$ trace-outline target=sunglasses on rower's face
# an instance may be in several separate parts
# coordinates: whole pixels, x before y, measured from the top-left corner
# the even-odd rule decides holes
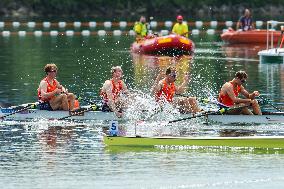
[[[52,72],[56,73],[58,71],[56,70],[51,70],[48,72]]]
[[[168,75],[174,78],[176,78],[177,74],[176,76],[176,73],[172,73]]]
[[[242,84],[246,83],[246,79],[242,79],[240,80]]]

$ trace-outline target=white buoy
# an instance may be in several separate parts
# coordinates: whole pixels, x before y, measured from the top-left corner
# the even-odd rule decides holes
[[[16,28],[20,26],[20,22],[12,22],[12,26]]]
[[[216,21],[211,21],[210,24],[211,29],[212,28],[216,28],[218,24],[218,22]]]
[[[205,32],[209,35],[214,35],[215,34],[215,30],[213,29],[209,29]]]
[[[233,22],[231,21],[226,21],[225,24],[227,27],[232,27],[233,26]]]
[[[100,36],[105,36],[106,35],[106,31],[104,30],[98,30],[98,33],[96,33]]]
[[[81,22],[77,21],[75,21],[74,23],[73,21],[73,26],[76,28],[80,28],[81,26]]]
[[[96,22],[94,21],[90,21],[89,24],[90,29],[91,28],[95,28],[96,26]]]
[[[151,21],[150,24],[151,29],[152,28],[156,28],[158,24],[157,25],[157,21]]]
[[[121,36],[122,34],[121,30],[114,30],[113,33],[114,36]]]
[[[120,28],[126,28],[127,26],[127,22],[125,21],[120,21],[119,24]]]
[[[259,28],[263,26],[263,21],[256,21],[256,27]]]
[[[224,29],[223,28],[222,33],[228,32],[228,29]]]
[[[58,36],[59,33],[57,32],[59,31],[53,30],[50,31],[50,36]]]
[[[66,32],[66,36],[74,36],[74,31],[72,30],[67,30]]]
[[[19,31],[18,34],[18,36],[22,37],[26,36],[26,31]]]
[[[65,28],[66,26],[66,22],[62,21],[60,22],[58,22],[59,29],[60,28]]]
[[[3,37],[9,37],[10,35],[10,31],[3,31],[2,34]]]
[[[195,25],[197,28],[202,28],[203,24],[203,22],[201,21],[197,21],[196,20]]]
[[[107,21],[103,23],[103,24],[105,28],[111,28],[112,24],[110,21]]]
[[[161,30],[161,32],[160,32],[162,36],[168,35],[169,33],[169,31],[167,30]]]
[[[130,30],[129,33],[130,36],[134,36],[136,34],[134,30]]]
[[[5,26],[5,22],[0,22],[0,28],[6,27]]]
[[[34,31],[34,35],[37,37],[41,37],[43,33],[41,32],[43,31],[38,30],[36,31]]]
[[[91,32],[88,30],[83,30],[81,33],[82,36],[90,36]]]
[[[278,25],[278,21],[271,21],[271,27],[273,27],[273,28],[277,26]]]
[[[192,35],[199,35],[200,33],[199,29],[193,29],[192,31]]]
[[[173,22],[171,21],[165,21],[164,25],[166,26],[164,27],[171,28],[173,24]]]
[[[28,22],[27,25],[29,28],[34,28],[36,25],[36,23],[34,22]]]
[[[51,25],[51,23],[47,21],[44,21],[46,22],[42,22],[44,23],[42,24],[44,28],[49,28]]]

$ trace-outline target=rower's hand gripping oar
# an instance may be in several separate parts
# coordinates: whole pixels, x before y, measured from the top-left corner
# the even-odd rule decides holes
[[[77,116],[81,115],[86,112],[92,111],[96,111],[97,107],[94,103],[93,106],[92,104],[89,108],[81,110],[82,111],[78,110],[80,111],[70,111],[70,115],[57,119],[59,120],[63,120],[69,118],[73,116]]]
[[[245,106],[241,106],[229,108],[222,108],[217,111],[213,111],[212,113],[212,111],[206,112],[199,114],[197,114],[193,116],[179,119],[170,121],[167,123],[172,123],[182,121],[191,119],[199,117],[201,117],[209,115],[217,115],[224,114],[224,113],[229,111],[232,110],[240,109],[243,108],[251,106],[249,105],[243,105]]]
[[[31,108],[35,108],[38,104],[39,105],[43,103],[36,102],[34,103],[32,103],[27,106],[23,107],[23,108],[10,113],[0,117],[1,120],[3,120],[7,117],[18,113],[22,112]],[[21,106],[23,105],[21,105],[16,107],[12,108],[14,109],[16,109]]]

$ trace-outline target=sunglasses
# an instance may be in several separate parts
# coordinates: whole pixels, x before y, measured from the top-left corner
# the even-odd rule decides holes
[[[55,72],[56,74],[57,70],[51,70],[48,72]]]
[[[240,80],[242,84],[246,83],[246,80],[244,79],[242,79]]]
[[[176,73],[172,73],[168,75],[174,78],[176,78],[177,74],[176,76]]]

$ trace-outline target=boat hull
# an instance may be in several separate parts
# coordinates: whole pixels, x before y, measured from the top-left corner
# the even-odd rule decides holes
[[[138,42],[134,42],[131,47],[131,51],[134,53],[142,54],[157,55],[189,55],[193,54],[194,50],[194,43],[189,39],[188,38],[176,35],[166,35],[168,36],[156,37],[150,39],[146,39]]]
[[[284,136],[274,136],[268,137],[270,136],[256,137],[258,136],[252,137],[115,137],[105,136],[103,139],[105,144],[108,146],[114,146],[137,147],[147,147],[152,148],[156,146],[171,146],[175,145],[190,146],[213,147],[232,147],[255,148],[284,149]]]
[[[265,30],[252,30],[248,31],[228,31],[221,34],[221,38],[224,42],[232,44],[259,44],[257,43],[266,44],[267,42],[267,31]],[[270,33],[272,32],[269,32],[269,39],[271,42],[271,35],[274,35],[273,36],[273,42],[276,43],[277,43],[281,35],[280,31],[274,31],[273,34]]]

